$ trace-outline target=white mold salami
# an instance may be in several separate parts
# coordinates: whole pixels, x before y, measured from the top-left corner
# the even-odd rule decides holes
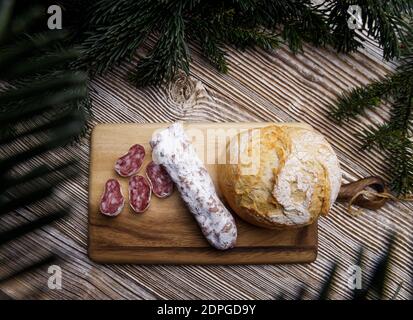
[[[129,183],[129,199],[131,208],[137,213],[141,213],[147,210],[150,204],[151,196],[152,193],[151,186],[147,179],[143,176],[138,175],[130,178]]]
[[[122,210],[124,206],[125,201],[122,192],[120,184],[116,179],[109,179],[105,184],[104,191],[100,203],[100,212],[107,216],[117,216]]]
[[[176,185],[183,199],[194,216],[208,242],[214,247],[221,250],[229,249],[235,245],[237,236],[237,228],[233,217],[221,201],[217,195],[212,181],[204,165],[197,155],[195,150],[185,133],[182,124],[176,123],[167,128],[154,134],[150,143],[153,149],[152,156],[155,163],[163,166],[169,174]]]
[[[125,177],[129,177],[137,173],[140,169],[144,160],[145,154],[145,150],[143,146],[138,144],[134,144],[136,145],[131,146],[128,152],[117,160],[115,164],[115,170],[120,176]]]
[[[171,178],[165,169],[162,165],[156,164],[152,161],[146,166],[146,174],[152,186],[152,191],[154,195],[160,198],[165,198],[169,196],[173,193],[174,185],[173,187],[173,182]]]

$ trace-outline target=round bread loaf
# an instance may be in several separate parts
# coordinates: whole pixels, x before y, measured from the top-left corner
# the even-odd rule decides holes
[[[273,229],[280,229],[301,227],[313,223],[320,215],[326,215],[337,197],[341,184],[341,172],[335,152],[323,136],[315,131],[310,126],[299,124],[285,124],[253,129],[235,136],[228,144],[226,150],[227,164],[219,165],[218,172],[220,189],[224,197],[232,209],[245,220],[255,225]]]

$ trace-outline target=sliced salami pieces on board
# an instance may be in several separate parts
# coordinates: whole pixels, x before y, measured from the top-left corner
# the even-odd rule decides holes
[[[152,156],[154,162],[164,167],[176,185],[180,193],[182,198],[198,223],[205,237],[211,245],[217,249],[223,250],[231,248],[235,245],[237,237],[237,228],[233,216],[223,204],[216,193],[214,185],[210,176],[204,165],[198,156],[193,146],[185,133],[181,123],[175,123],[169,127],[154,134],[150,142],[153,151]]]
[[[115,179],[109,179],[105,184],[104,191],[100,203],[100,212],[107,216],[116,216],[123,210],[125,200],[124,199],[119,181]]]
[[[138,175],[130,178],[129,183],[129,200],[131,208],[137,213],[141,213],[147,210],[150,204],[152,189],[150,184],[148,180],[143,176]]]
[[[120,176],[125,177],[129,177],[137,173],[140,169],[143,163],[145,155],[145,150],[143,146],[138,144],[134,144],[136,145],[131,146],[128,152],[117,160],[115,164],[115,170]]]
[[[160,198],[165,198],[169,196],[173,193],[174,185],[173,187],[173,182],[171,178],[168,173],[162,165],[156,164],[152,161],[146,166],[146,174],[152,186],[152,190],[154,195]]]

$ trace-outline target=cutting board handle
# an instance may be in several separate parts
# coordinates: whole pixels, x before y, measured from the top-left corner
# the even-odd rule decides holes
[[[355,205],[364,208],[374,210],[380,209],[387,201],[395,198],[392,196],[388,187],[383,179],[377,176],[370,176],[350,183],[344,184],[341,187],[337,199],[338,202],[347,202],[350,206]]]

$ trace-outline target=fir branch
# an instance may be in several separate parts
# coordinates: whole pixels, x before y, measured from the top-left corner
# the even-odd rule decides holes
[[[109,7],[111,2],[102,0],[96,2],[89,10],[95,14],[88,16],[90,20],[88,23],[90,30],[85,33],[85,38],[79,47],[84,53],[81,58],[74,66],[76,68],[87,66],[93,71],[97,73],[102,73],[108,70],[112,66],[118,64],[121,60],[131,58],[137,49],[144,41],[152,30],[155,24],[162,14],[159,11],[160,5],[156,2],[148,0],[144,1],[132,1],[125,0],[112,3],[114,7]],[[111,14],[116,11],[116,15]],[[146,13],[144,16],[142,12]]]
[[[383,49],[385,59],[389,59],[400,54],[399,44],[403,33],[402,19],[404,15],[411,14],[413,0],[404,1],[398,0],[360,0],[356,1],[338,0],[327,0],[321,5],[313,5],[311,0],[231,0],[122,0],[118,1],[106,0],[99,0],[88,4],[83,4],[85,14],[77,32],[80,46],[83,50],[83,55],[76,67],[85,67],[95,72],[103,72],[123,61],[131,59],[136,50],[141,48],[150,35],[159,35],[156,44],[137,66],[135,74],[132,78],[136,85],[157,84],[172,77],[178,69],[188,70],[189,53],[187,48],[189,43],[199,44],[206,58],[221,71],[226,72],[228,68],[225,59],[224,45],[232,45],[242,50],[251,47],[260,47],[266,49],[275,49],[281,40],[287,43],[293,52],[301,51],[305,42],[318,46],[331,45],[341,52],[351,52],[362,46],[362,38],[353,30],[349,29],[347,22],[349,18],[348,9],[350,4],[358,4],[362,8],[364,28],[369,36],[378,40]],[[79,10],[70,10],[71,5],[66,5],[66,16],[79,15]],[[76,2],[79,0],[68,0],[65,2]],[[179,50],[175,55],[174,50]]]
[[[249,47],[257,46],[265,50],[272,50],[279,46],[280,40],[279,36],[275,33],[262,28],[257,28],[246,21],[246,12],[238,13],[233,9],[222,6],[206,8],[200,12],[186,19],[188,27],[187,38],[195,42],[200,44],[203,53],[208,60],[221,72],[227,73],[228,67],[225,58],[225,53],[222,47],[226,44],[230,44],[239,49],[244,50]],[[242,5],[240,3],[240,7],[248,11],[252,7],[246,4]],[[205,10],[210,13],[205,15]]]
[[[309,3],[303,3],[298,12],[299,14],[281,21],[282,29],[282,37],[286,42],[291,50],[295,53],[302,50],[303,44],[307,42],[315,46],[325,46],[333,43],[333,40],[331,36],[331,31],[328,25],[325,13],[317,7],[308,2]]]
[[[368,108],[377,107],[385,100],[390,106],[390,119],[382,125],[371,127],[364,131],[362,138],[364,143],[363,148],[368,149],[375,148],[382,151],[386,156],[390,165],[390,170],[392,178],[391,185],[396,194],[405,195],[413,192],[413,145],[412,141],[413,117],[413,20],[405,28],[403,36],[404,41],[400,51],[401,55],[400,64],[395,73],[389,75],[383,79],[374,82],[364,87],[359,87],[341,95],[335,105],[331,106],[331,116],[336,120],[341,122],[362,114]]]
[[[83,50],[83,55],[76,67],[86,67],[96,72],[104,72],[126,59],[130,59],[137,49],[141,47],[149,36],[155,34],[160,35],[155,46],[139,64],[133,77],[135,83],[140,85],[158,83],[171,78],[178,69],[188,69],[189,53],[187,49],[188,43],[192,41],[200,45],[205,56],[220,70],[225,72],[227,68],[223,46],[229,44],[241,49],[257,46],[266,49],[273,49],[277,47],[281,36],[294,52],[301,50],[304,42],[309,42],[316,45],[324,45],[345,42],[343,52],[356,49],[355,35],[351,32],[348,37],[343,38],[336,32],[331,33],[329,16],[318,6],[313,6],[310,0],[295,1],[279,0],[235,0],[231,1],[217,0],[212,1],[200,0],[122,0],[114,2],[110,0],[100,0],[84,6],[86,13],[81,24],[80,46]],[[337,19],[333,21],[336,28],[347,28],[347,3],[342,4],[340,26]],[[168,59],[166,52],[172,53]],[[70,18],[70,5],[67,14]],[[174,49],[178,50],[177,54],[173,54]],[[75,14],[79,14],[79,10],[74,10]],[[150,71],[153,66],[155,70]]]
[[[328,0],[323,3],[324,8],[324,12],[327,17],[328,23],[331,27],[332,31],[332,39],[333,47],[337,49],[338,52],[352,52],[363,46],[361,45],[362,38],[353,30],[348,27],[348,22],[349,16],[347,11],[351,2],[347,1],[333,0]]]
[[[363,25],[361,31],[365,31],[368,36],[378,41],[383,50],[383,57],[388,60],[400,56],[400,50],[401,40],[404,31],[402,26],[401,26],[404,16],[411,16],[413,12],[413,1],[409,0],[405,1],[401,0],[328,0],[324,2],[325,12],[328,17],[328,23],[332,26],[334,47],[340,52],[348,52],[353,51],[362,45],[362,39],[356,31],[348,28],[347,23],[349,16],[347,11],[350,5],[357,5],[361,8],[362,12],[361,16]]]
[[[144,86],[154,84],[158,84],[164,80],[169,82],[180,69],[189,74],[189,56],[187,47],[184,39],[185,35],[184,30],[184,20],[180,10],[175,14],[166,19],[164,27],[161,31],[161,35],[151,53],[139,61],[137,68],[130,78],[137,86]]]
[[[402,144],[399,148],[392,150],[391,148],[389,151],[389,157],[392,162],[392,174],[393,178],[391,182],[391,187],[399,194],[404,195],[411,194],[413,189],[413,145],[409,138],[405,138]]]
[[[217,70],[223,73],[228,73],[228,66],[225,57],[225,53],[218,45],[220,42],[215,39],[214,40],[209,36],[202,37],[202,35],[199,40],[203,54],[209,61],[211,63],[215,66]]]
[[[224,40],[238,48],[244,50],[249,47],[257,46],[265,50],[271,50],[279,47],[280,41],[277,35],[271,32],[265,30],[253,29],[248,29],[240,27],[236,27],[229,30]]]
[[[15,17],[15,13],[10,15],[14,19],[7,19],[0,22],[0,46],[1,50],[0,61],[0,80],[2,84],[0,91],[0,145],[2,151],[0,155],[0,216],[12,213],[23,207],[29,207],[41,201],[45,204],[41,217],[34,217],[24,223],[0,232],[0,244],[5,245],[9,242],[66,216],[70,211],[70,206],[52,195],[58,186],[74,178],[79,172],[74,168],[75,160],[64,159],[61,163],[45,164],[23,171],[21,165],[25,167],[37,156],[44,155],[49,151],[63,146],[83,131],[85,123],[85,113],[77,108],[78,100],[85,97],[87,90],[87,75],[68,70],[68,63],[79,55],[74,52],[58,49],[60,42],[65,40],[62,33],[51,31],[35,33],[27,27],[34,24],[39,11],[29,9],[27,15]],[[43,265],[56,261],[56,256],[53,254],[29,266],[19,267],[17,271],[3,277],[0,281],[8,281],[26,272],[33,271]],[[0,20],[5,18],[5,11],[0,2]]]
[[[363,115],[366,110],[379,106],[383,99],[387,97],[392,88],[392,78],[386,78],[374,82],[364,87],[357,87],[348,92],[344,92],[340,97],[336,103],[330,106],[331,111],[330,112],[331,117],[338,121],[347,121],[352,118],[359,115]]]
[[[398,238],[396,233],[393,231],[387,235],[386,239],[383,243],[381,254],[375,258],[372,268],[366,273],[360,274],[362,284],[361,288],[357,286],[349,292],[351,300],[363,301],[373,299],[386,300],[390,296],[386,292],[391,273],[392,263],[392,259],[397,246]],[[336,284],[336,277],[339,273],[342,266],[337,261],[333,261],[320,287],[316,290],[317,294],[313,296],[309,296],[310,288],[307,284],[302,284],[293,299],[299,300],[303,300],[305,296],[317,300],[327,300],[333,298],[331,295]],[[362,246],[357,249],[356,257],[351,263],[365,271],[366,248]],[[396,290],[389,298],[394,299],[399,292],[401,286],[400,283]],[[283,295],[278,295],[275,299],[284,299]],[[410,281],[412,277],[410,273],[409,276]]]

